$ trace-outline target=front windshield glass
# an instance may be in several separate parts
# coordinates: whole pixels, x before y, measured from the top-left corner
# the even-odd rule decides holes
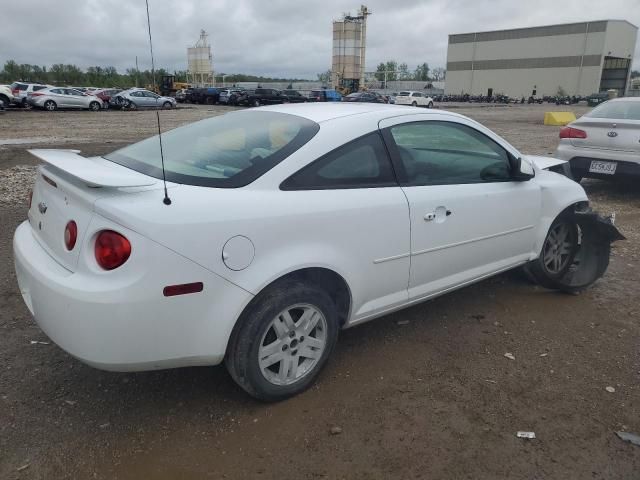
[[[237,187],[247,185],[307,143],[319,131],[319,124],[298,116],[274,112],[246,111],[231,113],[203,120],[162,134],[162,143],[166,176],[168,181],[184,184],[217,187]],[[104,158],[147,175],[160,179],[162,175],[159,138],[155,136],[104,156]]]
[[[628,100],[623,100],[621,101],[610,101],[603,103],[585,115],[586,117],[595,118],[623,119],[632,120],[640,120],[640,101]]]

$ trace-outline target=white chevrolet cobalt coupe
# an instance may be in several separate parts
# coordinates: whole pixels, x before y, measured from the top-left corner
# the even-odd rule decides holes
[[[296,104],[237,111],[182,127],[162,135],[162,154],[157,136],[101,157],[86,158],[71,150],[31,150],[45,163],[39,168],[27,220],[19,226],[13,237],[17,278],[25,303],[44,332],[69,354],[99,369],[127,371],[225,363],[236,382],[251,395],[264,400],[278,400],[300,392],[313,382],[333,350],[339,331],[519,266],[525,266],[531,278],[546,287],[572,291],[584,288],[601,276],[608,266],[610,242],[622,237],[611,223],[590,211],[584,189],[561,173],[564,161],[522,155],[503,139],[471,119],[449,112],[370,104]]]

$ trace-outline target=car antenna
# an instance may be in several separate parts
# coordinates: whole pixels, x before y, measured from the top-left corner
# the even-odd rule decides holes
[[[162,137],[159,114],[159,110],[156,109],[157,124],[159,141],[161,161],[164,190],[164,196],[163,203],[170,206],[172,202],[168,195],[163,150]],[[149,0],[145,0],[146,4],[146,9],[148,28],[149,41],[152,67],[152,79],[154,87],[156,86],[155,72],[154,57],[153,52],[151,31],[149,9]]]

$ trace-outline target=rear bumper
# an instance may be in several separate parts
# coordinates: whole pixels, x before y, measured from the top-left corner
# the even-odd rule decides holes
[[[252,295],[181,256],[132,232],[126,232],[141,259],[128,270],[107,272],[80,268],[75,272],[68,271],[55,261],[40,245],[34,237],[29,223],[24,221],[15,232],[13,244],[17,279],[24,301],[40,327],[56,344],[73,356],[94,367],[114,371],[137,371],[195,365],[212,365],[220,363],[224,358],[227,342],[236,319]],[[201,293],[171,297],[163,297],[163,286],[202,281],[205,289]]]
[[[629,152],[625,152],[601,149],[581,148],[575,147],[569,144],[561,143],[558,147],[554,156],[560,159],[568,161],[572,171],[576,174],[586,177],[608,179],[626,177],[636,177],[640,176],[640,155]],[[611,175],[593,173],[589,172],[589,168],[593,160],[607,161],[617,163],[615,174]]]

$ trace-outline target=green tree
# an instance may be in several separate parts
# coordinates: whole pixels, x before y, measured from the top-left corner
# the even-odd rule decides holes
[[[326,71],[321,73],[317,73],[317,79],[324,84],[329,84],[331,81],[332,76],[332,72],[330,69]]]
[[[398,74],[398,79],[401,80],[411,80],[412,76],[410,72],[409,73],[408,65],[404,62],[399,64],[397,68]]]
[[[426,62],[417,66],[414,72],[414,80],[421,81],[426,81],[430,80],[429,74],[430,70],[429,66]]]

